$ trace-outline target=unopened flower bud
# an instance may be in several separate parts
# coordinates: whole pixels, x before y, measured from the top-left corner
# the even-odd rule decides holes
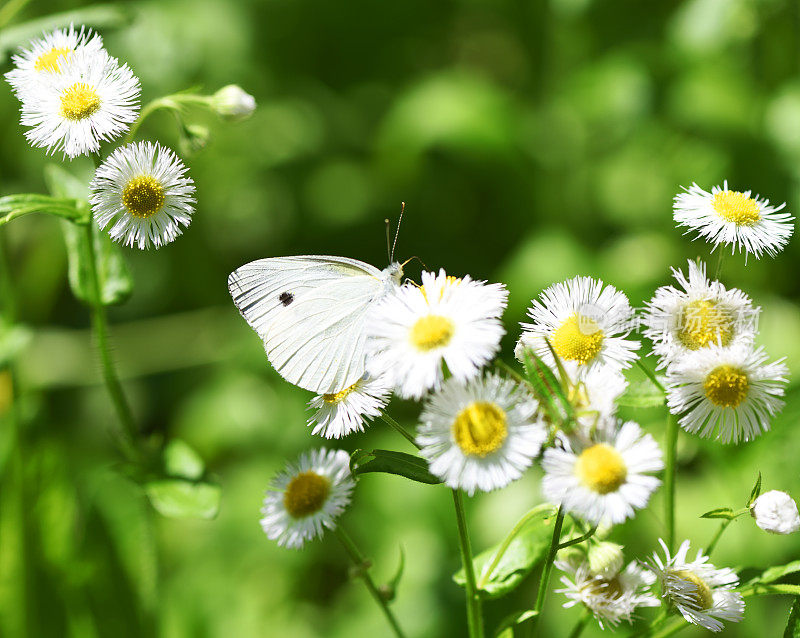
[[[245,92],[242,88],[237,85],[227,85],[216,92],[212,97],[211,104],[214,111],[222,118],[229,121],[241,121],[246,119],[252,114],[256,107],[256,102],[253,96]]]
[[[765,531],[776,534],[789,534],[800,530],[800,517],[796,503],[787,493],[781,491],[773,490],[760,495],[753,503],[750,510],[758,526]]]
[[[592,575],[601,577],[605,579],[611,579],[619,572],[622,567],[624,559],[623,552],[623,546],[616,543],[604,541],[594,545],[588,550],[588,557],[589,567]]]

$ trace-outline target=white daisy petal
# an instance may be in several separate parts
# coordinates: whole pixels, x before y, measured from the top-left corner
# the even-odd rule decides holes
[[[531,465],[547,435],[547,431],[537,414],[538,402],[514,382],[495,375],[488,375],[484,378],[476,378],[464,384],[455,379],[448,380],[438,392],[429,398],[422,413],[417,443],[422,447],[420,454],[428,460],[431,473],[439,477],[450,487],[467,491],[470,495],[479,490],[488,492],[503,487],[521,476],[523,471]]]
[[[689,540],[684,541],[675,556],[670,556],[670,552],[663,540],[659,540],[665,555],[664,561],[656,552],[648,563],[648,567],[653,571],[660,582],[663,597],[673,604],[688,622],[716,632],[723,630],[723,621],[738,622],[742,619],[745,605],[741,594],[732,590],[738,585],[738,576],[730,568],[717,569],[708,562],[709,558],[698,551],[695,561],[687,562]]]
[[[678,415],[681,426],[690,433],[696,433],[705,438],[713,437],[724,443],[750,441],[770,428],[770,419],[780,411],[788,371],[782,360],[767,364],[768,357],[762,348],[755,349],[748,345],[725,347],[714,345],[687,355],[667,369],[667,404],[672,413]]]
[[[674,198],[674,220],[689,229],[685,232],[697,231],[697,238],[701,237],[714,244],[712,251],[721,244],[731,245],[732,253],[745,251],[759,259],[763,252],[773,257],[784,248],[793,232],[793,218],[790,214],[780,212],[786,205],[770,206],[768,200],[751,196],[751,191],[741,192],[729,190],[726,180],[722,187],[715,186],[710,193],[699,187],[696,183]]]
[[[355,484],[349,469],[350,454],[342,450],[328,450],[321,448],[308,453],[302,454],[296,462],[290,464],[274,478],[269,487],[263,503],[261,525],[268,538],[277,541],[279,545],[291,548],[300,548],[309,540],[319,537],[324,533],[324,528],[335,529],[336,520],[348,505]]]
[[[468,276],[461,278],[448,277],[442,269],[439,273],[422,272],[422,286],[406,284],[392,292],[372,312],[368,321],[368,369],[373,376],[385,378],[402,397],[419,399],[429,390],[439,388],[443,378],[442,363],[454,378],[463,382],[477,375],[481,367],[490,361],[499,348],[499,343],[504,331],[499,318],[506,306],[507,292],[503,285],[474,281]]]
[[[616,421],[619,427],[607,426],[598,428],[593,441],[575,437],[558,437],[563,449],[557,447],[549,448],[544,453],[542,464],[545,473],[542,483],[543,496],[550,502],[564,507],[566,511],[594,523],[618,524],[633,516],[634,511],[645,507],[651,495],[660,484],[659,480],[650,474],[663,469],[662,453],[651,435],[642,433],[639,425],[631,421],[623,423]]]
[[[70,158],[97,152],[101,142],[115,139],[127,131],[139,112],[139,82],[127,65],[122,65],[103,50],[82,48],[75,51],[60,62],[60,71],[39,83],[23,101],[21,123],[31,128],[25,134],[32,146],[46,148],[48,153],[61,151]]]
[[[194,209],[194,187],[192,179],[186,176],[187,168],[179,158],[169,149],[149,142],[140,142],[117,148],[99,167],[91,184],[90,202],[95,219],[102,230],[107,228],[111,238],[128,246],[136,245],[139,249],[158,248],[172,241],[182,233],[182,227],[189,226]]]
[[[515,350],[516,357],[521,360],[525,349],[530,348],[552,368],[555,362],[546,340],[550,342],[559,359],[575,362],[581,374],[593,367],[602,364],[616,370],[627,368],[637,356],[635,352],[640,346],[640,342],[624,339],[632,327],[633,311],[625,294],[602,282],[588,277],[577,277],[567,281],[552,285],[541,293],[539,300],[533,300],[528,314],[534,322],[521,324],[523,331]]]
[[[314,396],[308,406],[316,411],[306,425],[314,427],[312,434],[318,434],[326,438],[340,438],[355,432],[363,432],[365,422],[379,415],[388,402],[391,390],[381,379],[371,379],[366,375],[351,386],[337,393]]]

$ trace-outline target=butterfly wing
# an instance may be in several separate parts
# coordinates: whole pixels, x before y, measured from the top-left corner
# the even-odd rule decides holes
[[[370,305],[384,294],[386,289],[385,278],[377,268],[353,259],[323,256],[301,256],[257,260],[239,268],[230,275],[228,283],[234,302],[245,319],[263,340],[269,361],[284,378],[295,385],[322,394],[340,391],[356,382],[364,373],[364,321]]]

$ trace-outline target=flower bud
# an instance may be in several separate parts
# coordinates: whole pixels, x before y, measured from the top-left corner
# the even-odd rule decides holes
[[[776,534],[788,534],[800,530],[800,517],[796,503],[787,493],[781,491],[773,490],[760,495],[752,504],[750,510],[758,526],[765,531]]]
[[[624,559],[623,552],[623,546],[612,542],[608,542],[604,541],[594,545],[588,550],[588,557],[589,567],[592,575],[601,577],[605,579],[611,579],[619,572],[622,567]]]
[[[183,131],[183,135],[180,141],[180,146],[182,154],[187,155],[191,155],[200,152],[207,146],[210,136],[210,131],[206,126],[190,124],[184,127]]]
[[[256,107],[256,102],[253,96],[245,92],[242,88],[237,85],[227,85],[216,92],[211,99],[211,105],[214,111],[222,118],[229,121],[241,121],[246,119],[252,114]]]

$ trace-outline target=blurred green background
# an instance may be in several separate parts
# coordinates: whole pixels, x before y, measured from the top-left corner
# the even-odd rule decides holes
[[[300,452],[323,443],[305,427],[307,393],[282,382],[267,364],[261,345],[231,304],[225,285],[228,272],[254,258],[305,253],[342,254],[385,266],[384,220],[407,206],[397,256],[418,256],[428,267],[509,284],[505,356],[508,360],[529,300],[549,284],[581,273],[602,277],[640,304],[688,258],[708,257],[707,245],[690,241],[672,226],[671,199],[681,185],[730,183],[799,210],[800,188],[800,4],[789,0],[690,0],[676,3],[609,0],[288,1],[167,0],[126,4],[129,22],[101,30],[111,53],[130,65],[142,81],[144,101],[197,84],[209,92],[236,82],[256,97],[259,107],[252,119],[234,126],[197,112],[189,120],[211,126],[212,140],[202,153],[185,157],[197,186],[198,210],[185,236],[156,253],[125,249],[137,284],[128,304],[111,310],[116,358],[139,424],[154,440],[180,437],[199,451],[224,492],[216,520],[174,520],[151,515],[139,491],[116,470],[109,430],[115,418],[100,382],[85,308],[73,299],[66,283],[66,258],[59,222],[32,216],[3,227],[4,278],[17,299],[13,312],[32,334],[16,360],[20,431],[11,428],[9,374],[0,377],[0,636],[161,637],[386,636],[384,620],[360,583],[349,580],[347,560],[334,538],[327,537],[299,552],[280,549],[265,538],[258,523],[262,494],[272,474]],[[411,636],[464,636],[463,592],[449,580],[460,563],[448,490],[409,483],[397,477],[370,474],[361,481],[343,523],[371,558],[378,579],[391,577],[402,545],[408,564],[394,608]],[[742,505],[760,469],[766,489],[783,489],[800,498],[799,394],[790,388],[789,405],[768,436],[731,448],[682,435],[678,487],[678,536],[691,538],[694,548],[707,544],[718,523],[697,518],[711,508]],[[763,308],[760,339],[774,358],[785,357],[795,377],[800,370],[800,248],[795,240],[776,260],[725,259],[723,281],[746,291]],[[25,145],[16,102],[6,84],[0,87],[0,194],[44,191],[42,168],[53,159]],[[522,513],[540,501],[538,468],[507,489],[470,500],[473,545],[479,550],[499,540]],[[798,537],[768,536],[747,517],[733,523],[715,553],[714,563],[743,568],[788,562],[798,556]],[[790,600],[775,598],[748,599],[744,623],[726,626],[725,636],[781,636]],[[635,558],[650,555],[663,532],[661,492],[650,509],[613,532]],[[509,598],[485,605],[490,628],[509,612],[533,606],[535,575]],[[564,596],[549,594],[541,635],[566,636],[578,613],[560,608]],[[378,424],[338,445],[408,449],[404,441]],[[147,121],[140,135],[177,147],[175,120],[162,112]],[[44,0],[26,5],[10,25],[80,7],[80,3]],[[665,414],[655,409],[630,413],[661,441]],[[412,427],[416,406],[395,402],[391,412]],[[66,165],[75,174],[89,174],[91,163],[84,158]]]

